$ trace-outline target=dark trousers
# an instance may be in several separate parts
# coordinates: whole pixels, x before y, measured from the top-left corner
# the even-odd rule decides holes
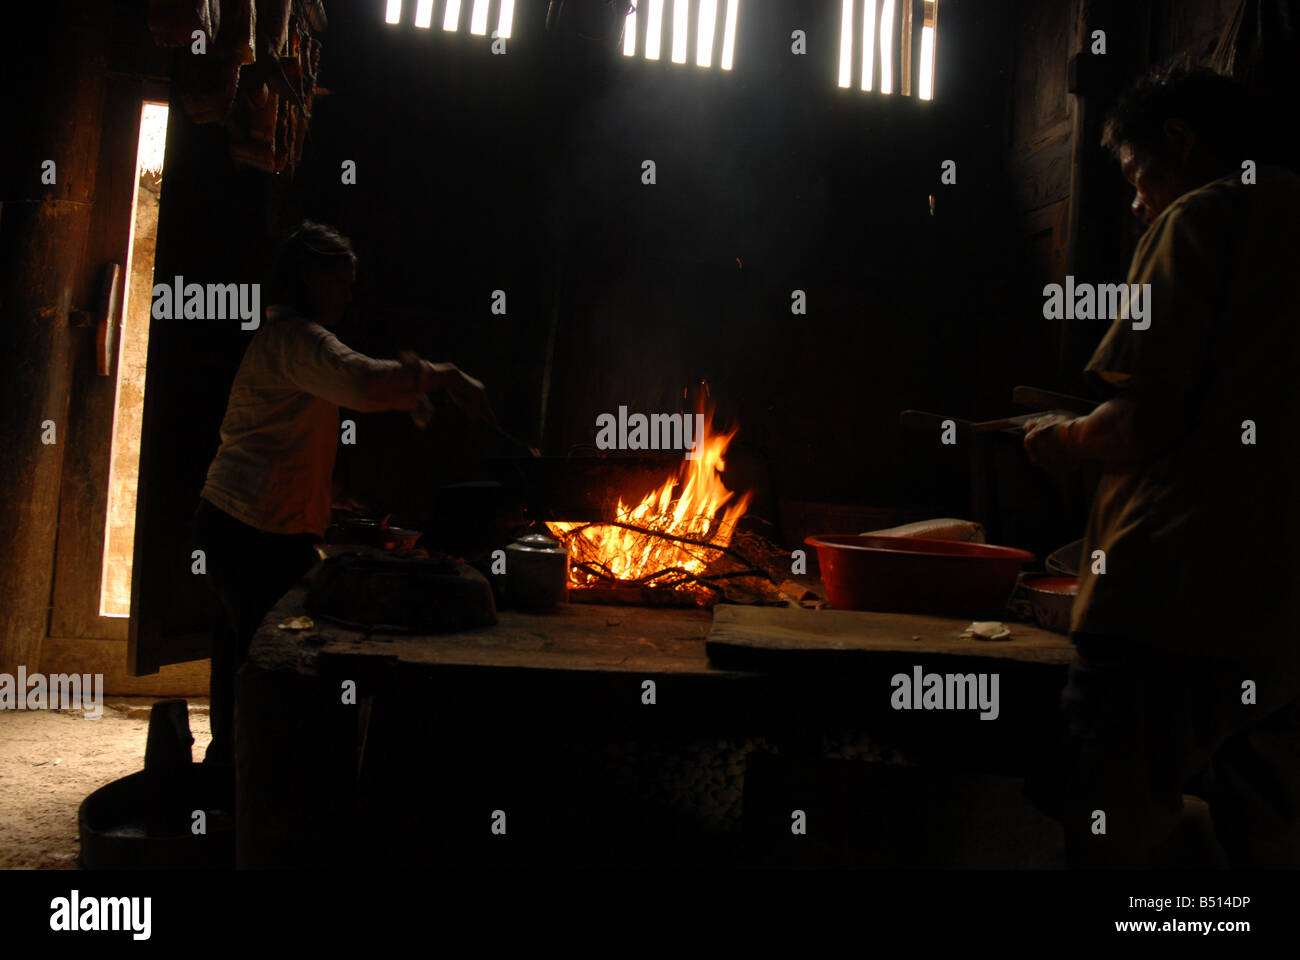
[[[247,658],[251,638],[267,613],[291,587],[319,561],[314,546],[316,538],[309,534],[286,535],[268,533],[244,524],[202,499],[194,517],[194,545],[206,553],[206,579],[218,605],[212,640],[210,687],[210,720],[212,740],[204,759],[209,762],[234,763],[234,677]]]
[[[1175,831],[1181,813],[1183,793],[1193,784],[1208,802],[1215,833],[1233,867],[1300,867],[1300,703],[1294,663],[1278,661],[1209,660],[1185,657],[1128,640],[1076,635],[1077,656],[1062,694],[1056,745],[1025,787],[1030,800],[1063,824],[1068,863],[1077,867],[1142,867],[1150,865],[1152,850]],[[1242,702],[1246,681],[1254,682],[1256,703]]]

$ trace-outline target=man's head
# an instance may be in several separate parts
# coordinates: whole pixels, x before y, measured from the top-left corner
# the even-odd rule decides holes
[[[1105,125],[1102,144],[1117,157],[1125,175],[1137,192],[1131,210],[1148,225],[1180,196],[1238,169],[1243,160],[1253,158],[1253,125],[1249,97],[1237,82],[1207,69],[1178,67],[1153,73],[1136,82],[1118,100]]]
[[[311,221],[304,221],[283,241],[276,263],[274,279],[274,302],[289,304],[311,319],[327,327],[339,325],[351,300],[351,288],[355,278],[356,256],[348,239],[332,227]]]

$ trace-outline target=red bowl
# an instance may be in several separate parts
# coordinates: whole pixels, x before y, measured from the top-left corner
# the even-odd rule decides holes
[[[1001,617],[1022,565],[1035,559],[1033,553],[1013,548],[949,540],[868,535],[831,535],[810,537],[804,542],[816,548],[829,602],[836,608],[938,615],[976,619]]]

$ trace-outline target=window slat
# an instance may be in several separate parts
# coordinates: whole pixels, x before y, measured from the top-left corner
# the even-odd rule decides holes
[[[861,90],[872,91],[875,86],[875,74],[877,59],[875,55],[878,24],[878,0],[864,0],[865,9],[863,17],[862,40]]]
[[[937,3],[932,0],[926,0],[919,59],[920,75],[918,85],[918,96],[924,100],[932,100],[934,95],[936,41],[937,37]]]
[[[500,11],[498,17],[496,30],[499,37],[509,40],[512,36],[515,0],[501,0]]]
[[[881,0],[881,10],[878,30],[880,54],[880,80],[879,89],[882,94],[890,95],[894,92],[898,49],[896,23],[896,0]]]
[[[842,0],[841,7],[841,21],[839,55],[838,85],[842,88],[846,88],[851,85],[853,57],[854,16],[855,4],[854,0]]]
[[[726,17],[724,25],[722,50],[720,56],[720,65],[723,70],[731,70],[734,64],[734,56],[738,25],[738,16],[740,0],[726,0]]]
[[[701,67],[711,67],[716,57],[716,50],[718,5],[717,0],[700,0],[696,43],[697,47],[696,64]]]
[[[649,0],[644,51],[646,60],[660,60],[662,44],[664,21],[664,7],[667,0]]]
[[[638,15],[635,9],[627,17],[624,22],[623,45],[623,56],[635,56],[638,39]]]
[[[444,31],[453,32],[459,30],[461,0],[447,0],[446,5],[443,22],[443,27]]]

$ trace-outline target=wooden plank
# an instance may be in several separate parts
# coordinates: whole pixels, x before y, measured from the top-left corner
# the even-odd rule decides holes
[[[1068,228],[1069,200],[1065,199],[1028,213],[1020,217],[1020,232],[1025,239],[1024,254],[1031,266],[1031,274],[1036,285],[1051,282],[1064,282],[1068,255]]]
[[[1069,664],[1074,658],[1074,648],[1067,638],[1027,624],[1009,623],[1013,637],[1002,641],[962,640],[961,634],[971,621],[921,615],[788,607],[754,607],[720,604],[714,608],[714,623],[706,641],[706,652],[729,665],[757,667],[772,662],[771,654],[885,654],[896,653],[974,657],[1052,665]]]
[[[58,673],[103,674],[105,695],[120,696],[162,696],[205,697],[209,696],[209,661],[205,659],[181,664],[164,666],[156,673],[137,677],[130,673],[127,664],[127,645],[125,640],[48,637],[42,645],[39,670],[47,674]]]
[[[129,646],[130,668],[137,676],[153,672],[162,664],[187,661],[207,654],[201,632],[209,628],[209,592],[202,578],[190,574],[192,519],[215,448],[231,382],[253,332],[244,330],[236,320],[214,322],[155,321],[150,326],[140,444]],[[184,277],[195,282],[246,282],[262,277],[273,252],[269,224],[277,223],[288,182],[251,169],[230,170],[228,133],[215,124],[195,124],[182,109],[178,93],[169,114],[164,174],[156,236],[155,277]],[[197,217],[206,223],[204,231],[191,229]]]
[[[552,611],[536,613],[502,610],[495,626],[439,635],[384,633],[371,636],[318,618],[317,629],[324,642],[309,643],[297,634],[279,630],[276,624],[283,618],[303,613],[304,588],[296,587],[270,613],[254,639],[251,656],[262,666],[312,671],[316,661],[349,658],[394,659],[405,665],[432,667],[492,667],[529,670],[669,674],[680,676],[728,676],[710,664],[703,645],[711,623],[707,611],[692,609],[560,604]]]
[[[1012,163],[1012,169],[1016,180],[1014,190],[1016,210],[1025,213],[1041,209],[1070,196],[1073,149],[1073,139],[1053,136],[1032,151],[1017,156]]]

